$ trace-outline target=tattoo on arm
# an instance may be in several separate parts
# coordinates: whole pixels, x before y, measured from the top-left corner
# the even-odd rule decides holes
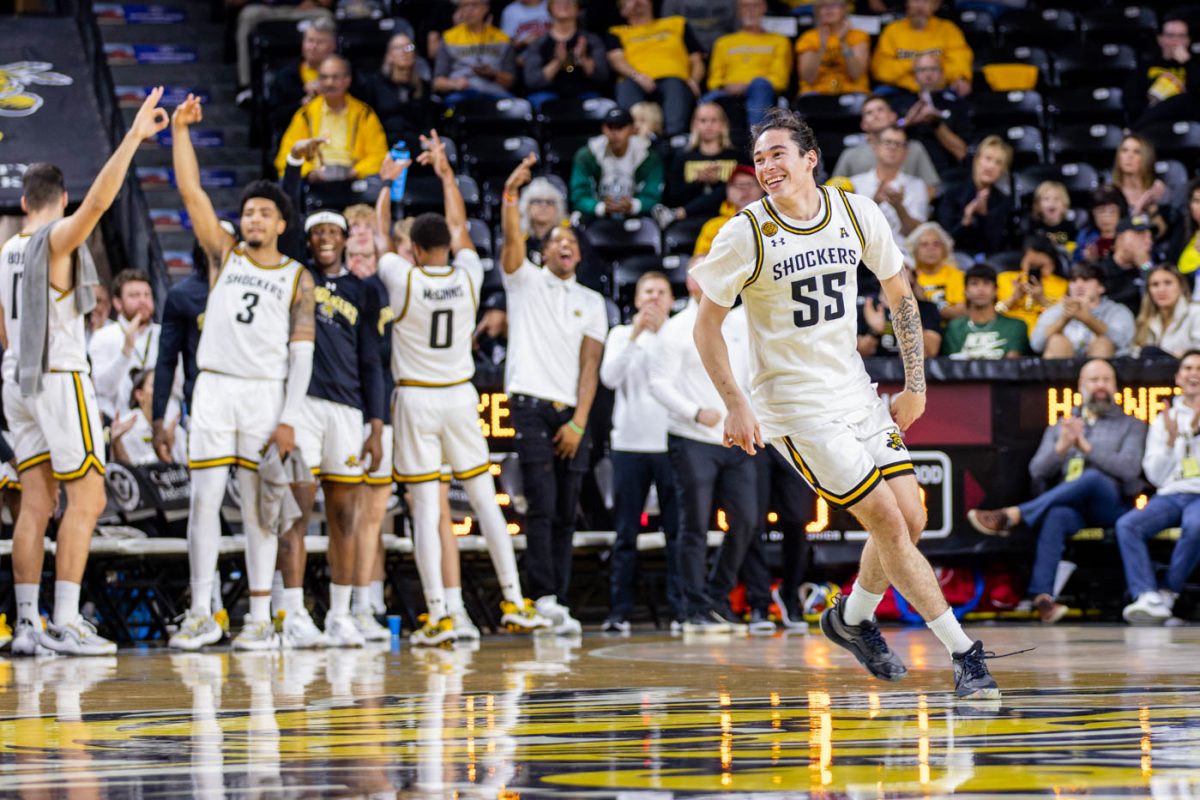
[[[926,388],[924,371],[923,332],[917,302],[911,293],[906,292],[891,316],[906,376],[906,389],[913,392],[924,392]]]
[[[290,311],[290,341],[315,341],[315,284],[312,276],[305,271],[301,273],[297,291]]]

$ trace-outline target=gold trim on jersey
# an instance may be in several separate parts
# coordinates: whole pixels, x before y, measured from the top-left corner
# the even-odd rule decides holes
[[[50,289],[57,293],[56,302],[60,301],[71,295],[74,291],[74,287],[64,290],[57,287],[51,283],[48,284]]]
[[[865,254],[865,236],[844,190],[839,188],[838,190],[849,217],[852,225],[855,230],[861,245],[863,251]]]
[[[742,287],[743,291],[757,280],[761,272],[764,261],[764,250],[763,235],[755,217],[748,207],[739,213],[745,215],[750,222],[755,235],[753,237],[755,245],[755,266],[750,276],[745,282]]]
[[[17,472],[19,473],[50,460],[50,456],[49,452],[44,452],[35,455],[17,464]]]
[[[259,462],[238,456],[239,457],[235,457],[235,463],[237,466],[257,472],[259,467]]]
[[[285,259],[283,262],[275,266],[262,265],[256,261],[248,254],[248,250],[240,245],[235,245],[230,251],[230,255],[237,254],[244,258],[250,265],[260,269],[273,271],[286,267],[295,260],[281,253]],[[227,255],[226,262],[229,259]],[[222,268],[226,265],[223,263]]]
[[[347,475],[341,475],[326,473],[322,473],[318,476],[320,481],[341,484],[361,484],[364,480],[364,476],[360,474],[355,476]],[[317,474],[318,470],[314,470],[314,474]]]
[[[94,453],[89,453],[79,468],[71,472],[63,473],[57,472],[52,470],[52,475],[56,480],[66,482],[72,481],[82,477],[90,470],[94,468],[100,476],[105,475],[105,467]]]
[[[448,265],[444,267],[435,267],[432,269],[446,269],[446,273],[438,273],[429,271],[431,267],[421,266],[415,268],[427,276],[433,278],[439,278],[450,277],[454,275],[457,269],[451,265]]]
[[[452,473],[453,477],[459,480],[467,480],[482,474],[490,469],[490,461],[481,465],[461,472],[455,471]]]
[[[899,462],[880,469],[882,476],[886,479],[890,479],[909,474],[915,474],[915,469],[911,461],[906,462]]]
[[[419,483],[432,481],[440,479],[442,473],[440,469],[436,471],[421,474],[409,475],[405,475],[393,470],[392,476],[396,482],[405,483]]]
[[[399,387],[434,388],[448,388],[464,384],[470,382],[469,378],[452,382],[444,383],[436,383],[405,379],[396,380],[395,385]]]
[[[836,494],[820,486],[819,482],[807,465],[789,437],[782,437],[785,443],[794,464],[805,479],[819,495],[837,509],[844,509],[850,507],[873,489],[882,479],[882,474],[878,468],[874,468],[849,491],[841,495]]]
[[[824,202],[824,214],[821,220],[812,228],[804,229],[794,227],[786,223],[771,205],[769,199],[764,198],[762,202],[765,209],[774,222],[781,228],[790,233],[802,235],[809,235],[819,232],[828,225],[832,216],[827,187],[819,186]]]
[[[202,469],[220,467],[226,467],[234,465],[237,461],[236,456],[226,456],[208,459],[188,460],[188,469]]]
[[[303,267],[297,270],[294,278],[291,296],[290,305],[294,305],[296,302],[299,289],[299,284],[301,280],[304,269]]]
[[[402,321],[406,314],[412,297],[412,287],[413,273],[417,270],[411,269],[407,273],[405,299],[404,304],[399,313],[393,320],[393,324]]]
[[[369,486],[390,486],[394,481],[392,475],[373,477],[369,475],[364,476],[364,483]]]

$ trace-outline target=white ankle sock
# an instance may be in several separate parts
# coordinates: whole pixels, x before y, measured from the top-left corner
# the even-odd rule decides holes
[[[380,580],[372,580],[369,584],[369,598],[373,608],[382,609],[386,608],[384,593],[384,581]]]
[[[335,584],[330,584],[330,602],[329,615],[333,616],[350,614],[351,604],[352,587]]]
[[[304,591],[302,587],[286,588],[282,590],[282,607],[285,612],[289,614],[294,614],[299,612],[304,609]]]
[[[843,620],[848,625],[857,626],[863,622],[872,619],[876,609],[884,597],[883,593],[878,594],[869,592],[859,585],[855,584],[843,609]]]
[[[249,599],[249,620],[256,622],[266,621],[271,619],[270,609],[271,599],[269,595],[265,596],[251,596]]]
[[[40,615],[38,605],[40,584],[15,584],[14,588],[17,606],[17,619],[26,621],[35,624],[40,631],[41,624]]]
[[[929,628],[947,649],[951,656],[963,653],[970,649],[974,644],[974,640],[965,634],[958,620],[954,615],[953,610],[948,608],[945,612],[935,619],[927,622]]]
[[[445,595],[446,613],[452,615],[463,610],[462,587],[448,587],[444,589]]]
[[[352,611],[355,615],[364,613],[371,614],[372,610],[370,599],[369,587],[355,587],[352,592]]]
[[[55,584],[55,603],[53,615],[54,624],[58,626],[73,623],[79,616],[80,585],[74,582],[58,580]]]

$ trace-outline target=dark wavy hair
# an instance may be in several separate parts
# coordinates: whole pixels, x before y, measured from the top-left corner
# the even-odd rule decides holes
[[[751,128],[751,150],[761,135],[770,130],[779,129],[788,131],[793,142],[795,142],[802,154],[812,151],[816,151],[819,159],[822,154],[814,131],[802,117],[792,111],[776,107],[768,110],[762,121]]]

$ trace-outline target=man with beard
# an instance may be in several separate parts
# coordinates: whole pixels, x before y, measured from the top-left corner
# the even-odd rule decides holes
[[[306,556],[304,537],[315,501],[315,482],[296,483],[291,487],[300,506],[301,517],[280,539],[278,565],[283,577],[283,603],[282,645],[286,647],[361,646],[367,638],[380,639],[389,634],[369,615],[361,627],[351,615],[351,600],[356,558],[356,506],[361,501],[364,472],[375,472],[382,458],[382,430],[386,402],[378,339],[379,293],[348,270],[344,259],[348,225],[341,213],[321,210],[309,215],[305,224],[311,256],[310,270],[315,281],[316,332],[313,376],[296,418],[296,443],[308,466],[321,483],[329,532],[330,603],[324,636],[310,618],[303,600],[303,579]],[[370,426],[364,442],[364,416]]]
[[[1041,444],[1029,467],[1033,480],[1047,482],[1058,479],[1057,485],[1026,503],[994,510],[971,509],[966,516],[977,531],[990,536],[1007,536],[1015,526],[1023,522],[1037,534],[1038,546],[1028,591],[1043,623],[1051,624],[1061,619],[1069,609],[1054,600],[1054,580],[1066,538],[1085,527],[1111,527],[1123,513],[1133,508],[1132,498],[1140,491],[1141,455],[1147,432],[1146,423],[1126,414],[1113,400],[1116,390],[1116,373],[1107,361],[1096,359],[1086,362],[1080,371],[1078,389],[1084,403],[1045,431]]]

